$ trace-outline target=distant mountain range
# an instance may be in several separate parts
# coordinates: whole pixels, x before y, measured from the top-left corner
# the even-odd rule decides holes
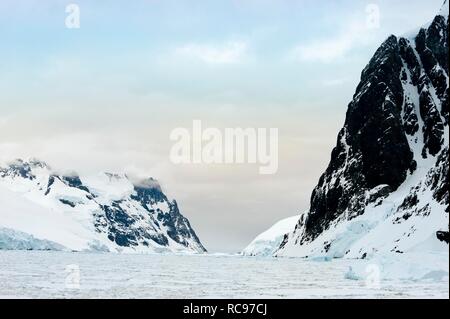
[[[36,160],[25,161],[18,160],[4,167],[0,167],[0,249],[57,250],[125,252],[179,252],[202,253],[206,251],[186,218],[181,215],[176,201],[169,200],[163,192],[158,182],[151,178],[140,181],[134,181],[122,174],[102,173],[96,176],[60,175],[54,172],[46,163]]]

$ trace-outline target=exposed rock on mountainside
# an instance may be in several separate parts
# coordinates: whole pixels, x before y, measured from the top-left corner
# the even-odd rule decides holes
[[[325,255],[333,257],[351,257],[364,258],[382,252],[402,253],[426,245],[427,249],[448,249],[448,215],[449,211],[448,178],[448,152],[449,148],[448,131],[449,104],[448,25],[448,2],[430,24],[411,37],[390,36],[380,47],[362,73],[360,82],[348,109],[344,126],[340,132],[327,169],[312,192],[310,210],[301,217],[294,231],[287,236],[276,254],[280,256],[300,256]]]

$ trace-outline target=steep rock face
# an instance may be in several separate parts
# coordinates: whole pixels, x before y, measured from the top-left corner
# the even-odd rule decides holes
[[[339,134],[337,146],[332,153],[330,165],[320,179],[318,185],[313,192],[311,199],[311,210],[306,225],[306,233],[307,239],[313,239],[350,206],[352,215],[357,216],[364,212],[366,190],[382,185],[394,190],[404,181],[409,171],[414,170],[415,164],[402,123],[401,116],[403,97],[402,84],[399,77],[402,67],[397,38],[391,36],[380,48],[362,74],[362,80],[357,89],[354,99],[349,105],[345,125]]]
[[[338,257],[349,256],[364,257],[379,250],[400,251],[401,243],[408,242],[404,247],[410,247],[415,240],[425,240],[425,232],[433,233],[436,240],[436,232],[448,232],[448,66],[448,10],[444,9],[427,27],[421,29],[415,37],[389,37],[380,47],[364,70],[352,101],[349,105],[344,126],[339,134],[337,144],[332,152],[330,164],[312,193],[310,210],[302,216],[293,233],[286,237],[277,254],[305,256],[313,254],[326,254],[334,250]],[[383,248],[368,244],[374,250],[369,252],[357,242],[362,242],[382,223],[399,225],[400,234],[393,235],[391,244],[383,241]],[[412,215],[427,218],[426,222],[418,219],[410,226]],[[420,233],[416,228],[424,228],[428,230]],[[403,229],[407,223],[410,230]],[[403,213],[404,219],[398,217]],[[349,236],[344,240],[346,232]]]
[[[131,181],[126,175],[103,173],[97,176],[87,176],[81,177],[75,174],[66,175],[56,174],[45,163],[35,160],[27,161],[18,160],[0,169],[0,187],[19,195],[8,206],[4,204],[0,214],[0,226],[19,232],[26,233],[39,239],[52,241],[72,250],[135,251],[154,251],[158,252],[175,251],[204,252],[205,250],[188,221],[179,211],[177,203],[168,199],[155,179],[136,182]],[[16,203],[21,198],[44,210],[43,216],[33,216],[33,211],[37,208],[19,208]],[[38,223],[31,228],[29,222],[18,217],[23,213],[28,214]],[[52,222],[52,214],[61,221],[57,223]],[[61,231],[55,234],[54,227],[60,227]],[[69,240],[69,233],[74,236]]]

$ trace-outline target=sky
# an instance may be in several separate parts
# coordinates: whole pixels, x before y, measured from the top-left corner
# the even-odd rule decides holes
[[[298,214],[308,209],[311,192],[328,163],[338,132],[344,121],[346,109],[355,91],[362,70],[380,44],[391,34],[401,35],[430,21],[442,5],[443,0],[348,0],[324,1],[302,0],[199,0],[73,1],[2,0],[0,4],[0,136],[0,161],[36,157],[59,169],[75,170],[83,174],[112,171],[157,178],[170,198],[176,198],[182,212],[190,221],[204,245],[210,252],[236,252],[241,250],[257,235],[281,219]],[[201,120],[205,127],[226,128],[279,128],[279,171],[273,175],[260,175],[256,166],[248,164],[230,165],[175,165],[168,159],[173,142],[168,138],[174,128],[192,128],[193,120]],[[66,28],[67,4],[76,4],[80,10],[80,28]]]

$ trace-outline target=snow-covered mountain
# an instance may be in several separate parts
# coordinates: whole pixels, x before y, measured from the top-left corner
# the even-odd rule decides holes
[[[289,233],[293,231],[300,217],[301,216],[294,216],[280,221],[274,225],[269,229],[258,236],[242,251],[242,255],[247,256],[272,256],[278,249],[283,241],[284,237]]]
[[[64,249],[78,251],[90,250],[118,252],[191,252],[200,253],[205,251],[188,220],[180,214],[176,201],[170,201],[162,191],[157,181],[151,178],[143,181],[133,181],[124,174],[102,173],[96,176],[79,176],[75,174],[60,175],[54,172],[46,163],[36,160],[24,161],[18,160],[0,168],[0,249]]]
[[[344,127],[340,132],[328,166],[312,193],[309,211],[302,215],[293,232],[287,235],[275,255],[280,256],[317,256],[359,258],[368,258],[379,255],[423,251],[443,251],[448,253],[449,227],[449,182],[448,178],[449,128],[449,94],[448,1],[433,21],[412,35],[402,37],[390,36],[380,47],[362,73],[360,83],[348,108]]]

